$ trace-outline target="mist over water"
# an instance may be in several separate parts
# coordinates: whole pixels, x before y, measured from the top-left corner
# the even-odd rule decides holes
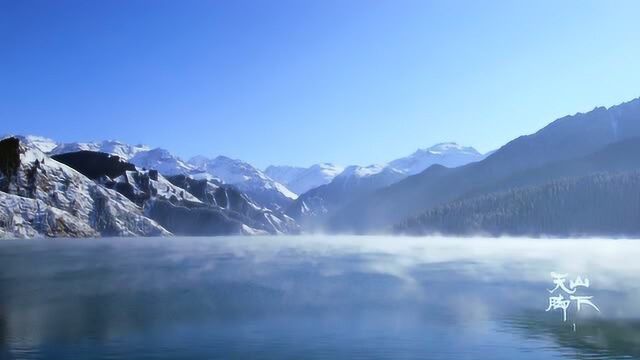
[[[0,356],[12,359],[81,358],[94,359],[259,358],[264,359],[307,358],[465,359],[470,358],[513,359],[640,358],[640,242],[629,240],[583,239],[519,239],[303,236],[295,237],[150,238],[113,239],[21,240],[0,242]],[[578,275],[590,278],[591,286],[583,292],[591,296],[602,312],[570,308],[566,324],[559,311],[545,312],[553,285],[550,272],[568,273],[571,279]]]

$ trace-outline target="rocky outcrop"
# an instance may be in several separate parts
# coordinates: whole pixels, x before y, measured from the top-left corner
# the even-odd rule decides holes
[[[237,189],[233,186],[221,183],[215,180],[207,179],[193,179],[187,176],[181,175],[167,178],[170,182],[186,190],[204,203],[224,209],[237,214],[245,219],[245,223],[251,227],[274,234],[283,233],[295,233],[299,232],[299,227],[293,219],[286,215],[260,206],[254,202],[248,196]]]
[[[238,219],[233,218],[234,214],[212,207],[188,207],[174,204],[165,200],[155,200],[150,202],[147,208],[147,213],[175,234],[181,234],[195,236],[226,235],[237,234],[245,234],[244,229],[250,229],[249,233],[256,233],[269,234],[265,231],[261,231],[244,224]]]
[[[197,156],[189,160],[190,165],[194,166],[196,171],[203,175],[209,174],[213,177],[217,178],[226,184],[232,185],[239,190],[246,194],[256,203],[263,207],[280,211],[285,209],[297,198],[296,194],[292,192],[285,186],[267,176],[264,172],[243,161],[222,156],[211,159],[201,156]],[[198,176],[197,172],[192,175]]]
[[[48,205],[40,200],[36,200],[0,192],[0,238],[5,237],[35,237],[39,236],[60,237],[89,237],[100,236],[99,232],[80,219],[64,211]]]
[[[127,171],[136,171],[136,166],[123,160],[118,156],[100,152],[88,151],[82,151],[66,153],[51,156],[52,159],[72,167],[91,179],[98,179],[104,176],[115,178],[122,175]]]
[[[2,225],[6,236],[64,236],[79,237],[99,235],[106,236],[140,236],[171,235],[161,225],[144,216],[141,208],[121,194],[98,184],[77,171],[49,157],[37,149],[23,145],[18,138],[8,138],[0,141],[0,190],[2,197],[3,220]],[[14,216],[9,216],[7,211],[13,212]]]
[[[297,226],[293,220],[283,215],[276,215],[273,211],[259,207],[245,195],[230,185],[223,185],[214,180],[195,180],[183,175],[170,177],[170,181],[155,170],[142,170],[116,156],[92,151],[80,151],[52,157],[68,165],[107,188],[115,190],[142,208],[146,216],[156,221],[168,230],[177,235],[188,235],[201,236],[241,234],[280,233],[290,233],[297,230]]]

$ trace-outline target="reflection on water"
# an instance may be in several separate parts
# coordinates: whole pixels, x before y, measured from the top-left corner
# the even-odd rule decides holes
[[[617,359],[638,357],[640,353],[640,321],[618,319],[614,320],[600,319],[590,319],[580,322],[579,333],[568,331],[560,323],[546,319],[540,319],[538,314],[532,312],[513,317],[506,320],[510,327],[521,331],[525,336],[552,339],[554,343],[561,347],[575,358],[586,359]]]
[[[0,357],[23,359],[103,359],[250,358],[273,359],[376,358],[399,359],[577,359],[640,358],[640,261],[640,242],[621,240],[460,239],[365,237],[285,237],[229,238],[130,239],[10,241],[0,242]],[[590,292],[602,313],[583,311],[563,324],[560,313],[547,312],[551,270],[588,276],[591,280]]]

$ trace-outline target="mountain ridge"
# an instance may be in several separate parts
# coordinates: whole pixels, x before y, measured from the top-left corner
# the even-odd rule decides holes
[[[222,155],[214,158],[209,158],[202,156],[195,157],[189,160],[190,164],[198,171],[205,173],[212,174],[220,179],[224,182],[235,186],[242,191],[248,194],[254,200],[269,208],[276,210],[284,209],[297,198],[297,195],[283,185],[267,176],[264,172],[241,160],[230,158]]]
[[[246,233],[288,233],[302,224],[306,231],[320,230],[335,233],[373,233],[389,231],[393,226],[442,209],[455,209],[456,216],[476,216],[466,208],[495,206],[516,211],[515,204],[504,204],[515,199],[548,199],[551,207],[560,204],[540,189],[569,189],[566,195],[577,201],[585,189],[593,188],[606,193],[614,188],[597,186],[601,183],[622,184],[617,174],[621,171],[634,171],[639,167],[634,157],[640,150],[640,97],[611,107],[595,107],[592,111],[561,117],[532,134],[517,137],[495,151],[483,155],[472,148],[449,142],[436,144],[385,164],[339,167],[332,164],[319,164],[310,168],[270,167],[262,171],[243,161],[223,156],[213,158],[197,157],[185,161],[161,148],[151,149],[142,145],[129,145],[116,141],[62,144],[44,137],[28,135],[1,139],[0,171],[0,233],[30,236],[34,234],[81,234],[88,235],[169,233],[163,226],[184,234],[196,225],[206,229],[202,234],[219,230]],[[126,165],[109,157],[75,163],[75,170],[56,160],[97,156],[95,149],[121,155]],[[310,190],[298,195],[287,188],[311,169],[313,176],[305,181]],[[565,178],[588,179],[578,187]],[[21,210],[15,214],[6,209],[17,205]],[[54,196],[47,198],[45,189],[54,189]],[[603,173],[599,179],[593,172]]]
[[[265,173],[272,178],[286,186],[298,195],[302,194],[312,189],[328,183],[340,173],[344,170],[344,167],[330,163],[318,163],[307,168],[290,166],[270,166],[265,169]]]
[[[631,137],[640,136],[640,98],[606,109],[598,107],[591,112],[562,117],[549,124],[533,134],[519,137],[509,142],[483,160],[456,168],[433,172],[428,169],[377,191],[366,199],[360,199],[347,205],[337,212],[331,220],[329,226],[332,231],[345,232],[378,232],[388,228],[406,218],[417,215],[434,206],[451,201],[474,188],[483,186],[520,171],[541,166],[547,163],[564,160],[587,155],[611,143]]]
[[[328,184],[312,189],[302,195],[288,208],[287,213],[308,227],[325,230],[327,221],[344,206],[375,191],[391,185],[415,173],[434,165],[455,167],[481,160],[485,157],[472,147],[462,146],[454,142],[438,143],[426,149],[419,149],[410,155],[405,157],[396,159],[386,164],[375,164],[367,166],[360,166],[356,165],[348,166]]]

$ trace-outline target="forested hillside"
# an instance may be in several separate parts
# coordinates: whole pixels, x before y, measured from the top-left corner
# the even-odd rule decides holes
[[[537,236],[541,235],[558,236],[605,236],[640,236],[640,172],[614,173],[605,173],[554,181],[543,185],[519,188],[452,202],[435,208],[417,217],[407,220],[395,227],[396,232],[418,235],[434,233],[457,235],[469,235],[478,234],[495,236],[508,235]]]

